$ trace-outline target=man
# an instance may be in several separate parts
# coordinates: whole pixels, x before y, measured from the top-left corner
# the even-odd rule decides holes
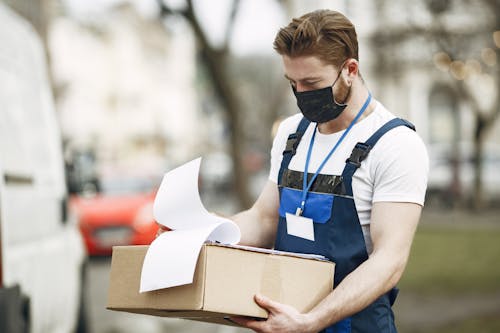
[[[404,270],[424,200],[428,169],[428,159],[425,147],[410,124],[398,119],[371,96],[359,72],[357,36],[353,25],[346,17],[336,11],[320,10],[292,20],[290,24],[279,31],[274,42],[274,48],[282,57],[286,76],[302,112],[283,121],[278,130],[271,152],[271,167],[269,179],[258,199],[250,209],[235,215],[232,219],[241,227],[242,243],[259,247],[274,247],[278,250],[322,254],[336,263],[333,292],[307,313],[300,313],[290,306],[278,303],[261,295],[256,295],[255,302],[269,312],[268,320],[260,321],[240,317],[232,318],[236,322],[258,332],[396,332],[391,306],[396,296],[395,286]]]
[[[265,322],[241,318],[233,318],[238,323],[259,332],[387,332],[395,332],[394,317],[390,306],[395,297],[395,286],[404,270],[424,200],[428,169],[428,159],[425,147],[410,125],[395,120],[373,138],[374,133],[395,117],[371,96],[359,72],[357,36],[353,25],[346,17],[336,11],[320,10],[292,20],[290,24],[279,31],[274,42],[274,48],[282,56],[286,77],[290,82],[299,107],[302,112],[283,121],[273,143],[269,181],[252,208],[234,216],[242,231],[242,243],[262,247],[274,247],[280,250],[322,254],[336,262],[335,290],[308,313],[299,313],[294,309],[259,295],[254,300],[269,312],[269,317]],[[313,235],[294,231],[297,225],[314,230]],[[303,117],[310,120],[310,124],[298,129]],[[358,142],[364,143],[371,137],[369,145],[360,145],[354,149]],[[309,180],[304,183],[304,173],[309,174]]]

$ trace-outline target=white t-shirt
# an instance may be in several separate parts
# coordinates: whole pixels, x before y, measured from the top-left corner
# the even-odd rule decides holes
[[[372,253],[372,245],[369,228],[370,224],[372,203],[384,201],[417,203],[423,206],[424,202],[429,166],[427,151],[421,139],[416,132],[404,126],[400,126],[391,130],[381,137],[357,170],[353,175],[352,184],[354,199],[368,252]],[[341,175],[346,162],[357,142],[364,142],[384,124],[395,117],[382,104],[378,102],[372,113],[354,125],[323,168],[320,173],[330,175]],[[304,134],[289,165],[289,169],[302,172],[304,171],[306,157],[313,131],[317,131],[309,165],[308,173],[315,173],[319,166],[343,133],[344,131],[331,134],[321,134],[316,128],[316,123],[311,123]],[[280,125],[271,150],[271,165],[269,179],[276,183],[284,151],[289,134],[295,133],[298,125],[303,115],[299,113],[284,120]]]

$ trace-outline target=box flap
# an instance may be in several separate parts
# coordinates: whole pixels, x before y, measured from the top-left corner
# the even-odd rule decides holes
[[[203,278],[205,271],[205,260],[206,252],[204,248],[201,250],[194,276],[194,280],[192,284],[142,293],[139,293],[140,279],[142,265],[148,246],[115,246],[113,249],[108,296],[108,303],[107,308],[114,310],[129,311],[135,309],[189,310],[197,310],[202,308],[203,304],[203,293],[205,282]]]

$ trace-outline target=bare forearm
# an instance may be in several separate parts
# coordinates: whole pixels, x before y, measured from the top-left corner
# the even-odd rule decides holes
[[[268,248],[273,247],[274,239],[276,232],[276,225],[278,218],[279,196],[276,184],[271,181],[268,181],[256,202],[250,209],[237,214],[232,217],[232,220],[236,222],[240,228],[242,236],[240,243],[245,245]]]
[[[309,313],[312,325],[318,325],[322,327],[326,327],[333,323],[360,311],[396,285],[404,270],[409,255],[413,237],[420,218],[421,206],[413,203],[378,202],[373,205],[372,212],[371,235],[374,246],[374,250],[369,259],[363,263],[343,280],[341,284]]]
[[[360,311],[373,302],[396,285],[403,271],[406,262],[403,258],[395,262],[382,253],[374,254],[354,271],[350,274],[336,287],[334,291],[321,302],[309,313],[311,322],[318,331],[328,326]]]
[[[241,239],[240,244],[251,246],[267,248],[271,248],[274,242],[275,228],[272,221],[270,219],[260,215],[256,209],[251,208],[251,209],[241,212],[231,217],[234,222],[237,223],[241,231]]]

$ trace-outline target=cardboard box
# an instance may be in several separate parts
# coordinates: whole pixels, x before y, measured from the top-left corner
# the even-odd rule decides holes
[[[113,250],[107,308],[113,310],[167,317],[176,317],[229,325],[233,323],[223,318],[233,315],[240,315],[261,318],[267,318],[267,312],[258,306],[252,299],[257,292],[281,303],[289,304],[300,311],[308,311],[332,291],[333,285],[334,263],[326,261],[302,258],[290,255],[263,253],[234,247],[215,244],[204,244],[201,250],[195,271],[193,284],[169,288],[143,293],[139,293],[140,278],[143,260],[149,246],[114,246]]]

